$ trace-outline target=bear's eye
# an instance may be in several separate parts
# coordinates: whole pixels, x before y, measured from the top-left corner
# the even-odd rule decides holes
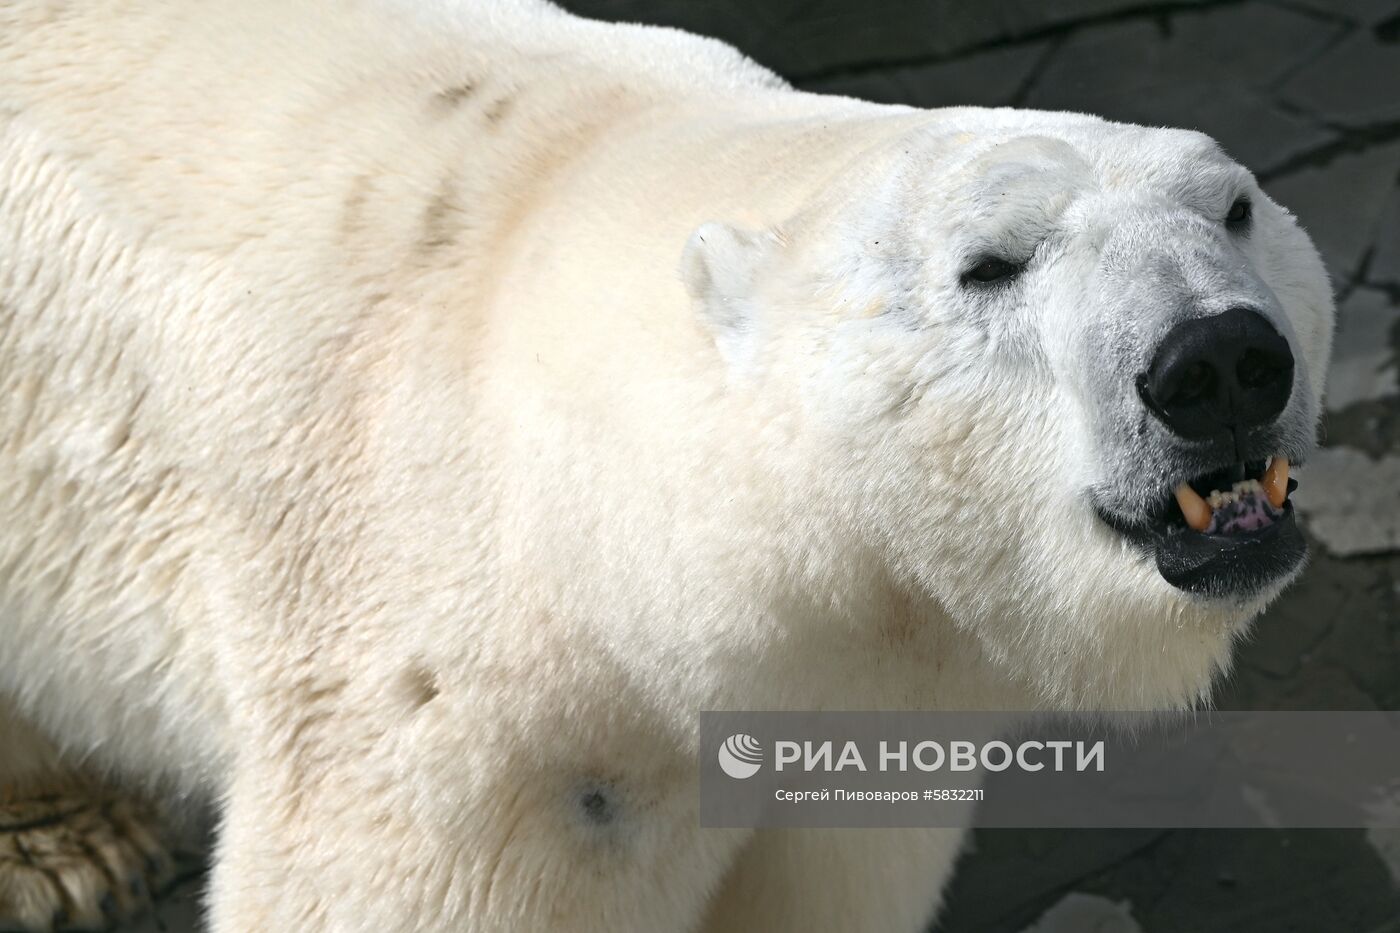
[[[1012,279],[1022,271],[1023,266],[998,258],[989,257],[982,259],[964,273],[963,278],[965,284],[984,285],[996,284]]]
[[[1252,204],[1247,198],[1241,197],[1232,204],[1225,218],[1227,225],[1234,227],[1242,227],[1247,225],[1252,215]]]

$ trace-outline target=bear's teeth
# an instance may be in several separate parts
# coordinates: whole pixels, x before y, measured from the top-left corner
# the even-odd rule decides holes
[[[1233,484],[1229,491],[1214,490],[1205,499],[1213,510],[1218,510],[1224,506],[1238,502],[1252,495],[1262,494],[1262,488],[1257,480],[1245,480]]]
[[[1249,479],[1233,484],[1232,490],[1238,497],[1261,492],[1261,487],[1258,480]]]
[[[1259,485],[1271,504],[1276,508],[1282,508],[1288,496],[1289,460],[1283,456],[1275,456],[1269,464],[1265,472],[1259,481]]]
[[[1211,526],[1214,513],[1222,508],[1254,496],[1264,496],[1275,509],[1281,509],[1287,499],[1289,462],[1286,457],[1276,456],[1269,463],[1263,476],[1258,480],[1249,479],[1234,483],[1228,491],[1214,490],[1204,498],[1187,483],[1180,484],[1175,490],[1175,497],[1188,526],[1201,533]]]
[[[1210,525],[1212,517],[1212,509],[1202,497],[1187,483],[1183,482],[1175,489],[1175,496],[1187,523],[1194,531],[1203,532]]]

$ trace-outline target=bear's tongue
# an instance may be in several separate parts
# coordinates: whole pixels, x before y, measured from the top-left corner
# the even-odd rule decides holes
[[[1229,491],[1213,490],[1208,497],[1203,497],[1185,481],[1175,489],[1175,497],[1189,527],[1198,532],[1213,534],[1250,533],[1270,525],[1282,515],[1282,508],[1287,498],[1289,461],[1285,457],[1275,456],[1259,479],[1234,483]]]

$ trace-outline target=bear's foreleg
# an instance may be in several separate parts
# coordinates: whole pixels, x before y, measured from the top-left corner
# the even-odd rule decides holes
[[[345,744],[340,751],[324,743],[293,756],[273,747],[259,764],[256,751],[246,755],[230,789],[213,870],[210,904],[212,933],[291,929],[312,933],[694,933],[747,832],[702,830],[698,825],[694,788],[685,772],[669,783],[597,774],[537,760],[545,741],[524,743],[518,751],[482,752],[484,730],[464,726],[426,744],[404,742],[367,759],[365,730],[345,729],[327,719],[300,729],[302,734],[335,732]]]
[[[951,873],[965,831],[957,829],[798,829],[759,831],[739,857],[714,904],[704,928],[705,933],[846,933],[853,931],[880,931],[884,933],[924,933],[939,907],[942,886]]]

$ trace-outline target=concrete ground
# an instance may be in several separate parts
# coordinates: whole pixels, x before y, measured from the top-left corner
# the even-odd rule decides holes
[[[588,16],[674,25],[726,39],[804,88],[931,107],[960,103],[1087,111],[1132,122],[1195,127],[1213,135],[1301,218],[1320,248],[1336,281],[1340,319],[1322,452],[1307,466],[1298,500],[1315,545],[1313,562],[1300,583],[1262,619],[1219,698],[1222,708],[1400,709],[1400,117],[1400,0],[760,0],[573,0],[565,5]],[[978,831],[950,892],[941,933],[1400,933],[1400,835],[1346,831],[999,831]],[[195,929],[197,880],[184,885],[140,931]]]

